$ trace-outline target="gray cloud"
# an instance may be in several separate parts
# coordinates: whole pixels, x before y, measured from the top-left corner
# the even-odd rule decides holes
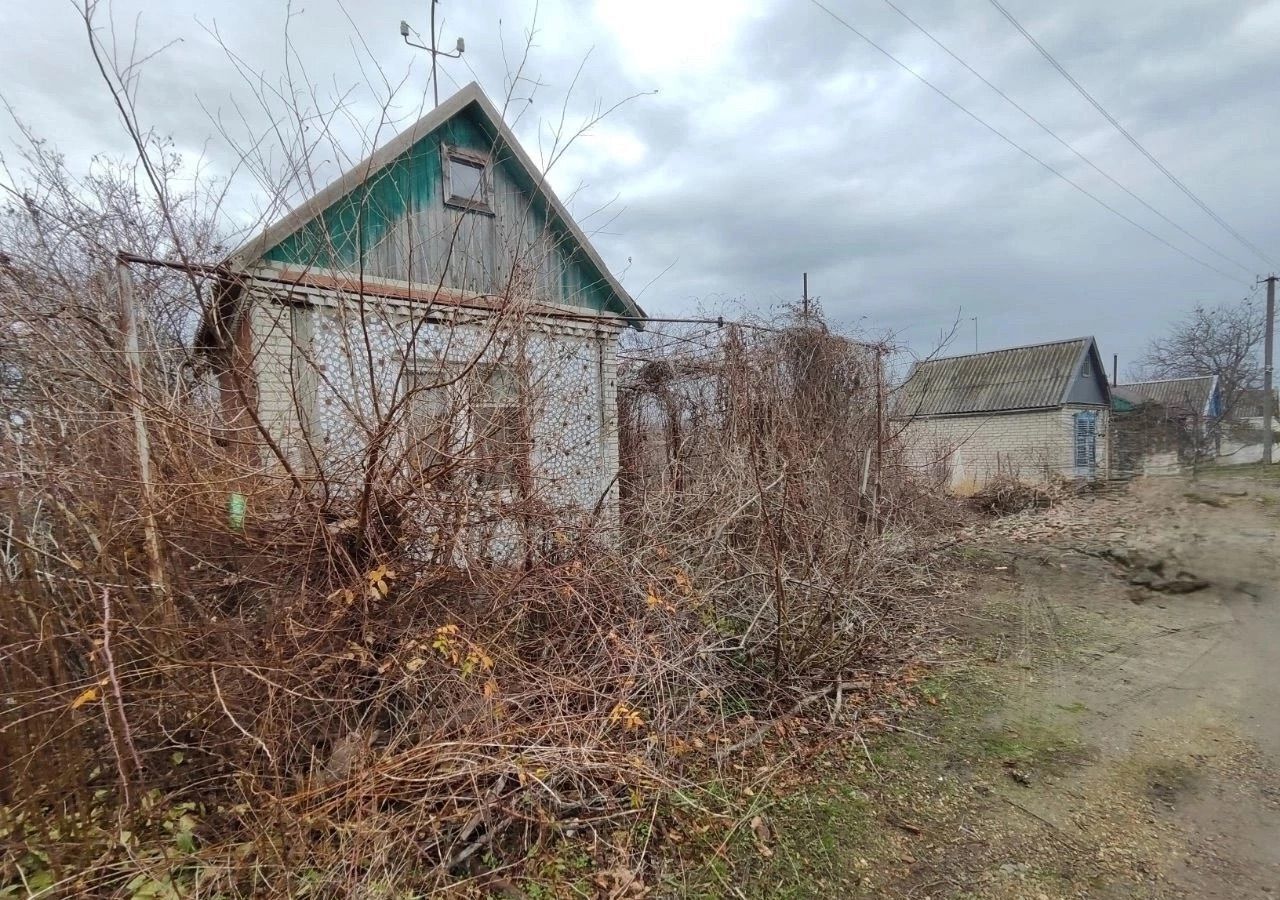
[[[757,309],[796,297],[803,270],[834,320],[875,332],[894,331],[919,352],[959,320],[961,350],[971,345],[973,315],[984,347],[1095,333],[1105,352],[1134,360],[1146,340],[1193,303],[1236,299],[1265,267],[1186,199],[1105,122],[987,2],[895,0],[911,16],[1115,177],[1200,238],[1247,267],[1225,263],[1143,209],[1008,106],[879,0],[832,1],[832,8],[978,114],[1113,206],[1182,248],[1233,273],[1229,279],[1194,264],[1100,207],[986,131],[808,3],[544,2],[525,80],[515,85],[518,134],[536,155],[583,59],[582,76],[567,105],[571,123],[632,93],[656,91],[626,104],[573,145],[551,177],[596,234],[602,253],[653,313],[676,314],[726,300]],[[1164,163],[1250,240],[1280,257],[1280,219],[1274,212],[1280,169],[1274,163],[1276,88],[1280,83],[1280,0],[1171,0],[1157,7],[1131,0],[1086,0],[1050,6],[1003,0],[1015,14]],[[397,0],[351,3],[317,0],[295,10],[285,45],[285,4],[227,0],[159,4],[118,0],[115,11],[122,39],[140,10],[142,47],[183,40],[150,62],[139,99],[144,118],[190,154],[205,154],[212,172],[235,177],[230,212],[243,224],[263,209],[264,197],[203,109],[211,110],[242,140],[268,122],[208,28],[274,86],[305,68],[321,97],[346,96],[339,152],[321,152],[328,175],[361,153],[360,133],[381,115],[381,77],[406,83],[390,112],[403,125],[422,109],[425,66],[395,32],[402,17],[425,29],[425,3]],[[73,16],[65,5],[10,4],[0,11],[7,46],[0,56],[1,91],[25,119],[82,165],[93,152],[127,152]],[[512,0],[485,7],[444,0],[445,40],[467,35],[466,63],[447,62],[441,93],[475,77],[496,98],[508,92],[508,62],[518,59],[534,5]]]

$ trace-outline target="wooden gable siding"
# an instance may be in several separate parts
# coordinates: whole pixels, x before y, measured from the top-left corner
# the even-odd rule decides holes
[[[550,218],[532,183],[468,107],[413,144],[405,153],[368,177],[361,185],[264,253],[262,260],[294,267],[327,269],[433,286],[442,281],[443,287],[486,294],[512,295],[606,312],[626,314],[601,273],[583,255],[562,224]],[[444,204],[442,144],[491,156],[492,214],[457,209]]]

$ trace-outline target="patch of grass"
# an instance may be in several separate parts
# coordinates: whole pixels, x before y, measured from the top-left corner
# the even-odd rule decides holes
[[[925,895],[950,878],[955,860],[935,842],[973,819],[975,810],[989,809],[998,784],[1007,784],[1012,767],[1023,773],[1060,774],[1092,753],[1074,734],[1075,715],[1087,711],[1080,702],[1062,707],[1064,722],[1032,718],[1001,721],[1025,686],[1022,668],[1011,661],[1024,658],[1034,666],[1076,652],[1095,626],[1061,607],[1050,610],[1020,596],[997,595],[982,606],[983,633],[957,646],[970,659],[976,642],[1005,665],[966,664],[924,676],[913,688],[918,702],[908,717],[893,727],[855,739],[777,779],[752,797],[728,798],[720,781],[699,800],[724,800],[722,824],[711,827],[690,809],[677,846],[667,845],[669,863],[657,889],[661,896],[704,898],[862,898]],[[1038,883],[1054,894],[1070,880],[1057,871],[1022,869],[1010,876],[989,860],[996,878],[1011,882],[999,896],[1022,896],[1013,889]]]
[[[1138,757],[1129,759],[1119,769],[1122,780],[1128,789],[1138,796],[1145,796],[1153,802],[1174,805],[1181,797],[1194,790],[1202,777],[1196,768],[1182,760],[1165,757]]]
[[[1261,462],[1235,465],[1214,465],[1202,467],[1197,474],[1201,477],[1210,476],[1227,476],[1239,478],[1249,478],[1273,481],[1280,481],[1280,464],[1272,464],[1268,465]]]
[[[530,875],[521,880],[520,887],[525,896],[533,900],[550,900],[562,897],[591,897],[595,893],[586,875],[595,868],[595,862],[581,841],[567,840],[560,843],[536,848],[530,855]]]
[[[987,568],[1004,565],[1010,565],[1014,558],[1010,553],[989,547],[963,544],[954,547],[947,551],[949,555],[971,566]]]
[[[715,898],[735,896],[797,898],[876,896],[867,861],[877,856],[882,843],[875,803],[857,783],[861,775],[849,767],[832,765],[828,779],[779,792],[775,799],[750,806],[738,816],[729,834],[711,830],[683,849],[682,856],[699,863],[669,876],[662,886],[673,896]]]
[[[1015,765],[1058,773],[1067,767],[1088,760],[1092,754],[1090,750],[1061,726],[1047,724],[1036,720],[1026,720],[1019,722],[1010,722],[996,728],[982,730],[976,735],[975,746],[985,756],[1004,765]]]
[[[924,839],[961,811],[970,800],[969,770],[975,766],[996,767],[974,743],[983,723],[998,705],[1000,696],[984,671],[967,669],[955,674],[925,676],[914,688],[921,702],[908,720],[911,732],[890,729],[856,739],[807,764],[804,772],[734,810],[732,827],[710,830],[677,849],[681,862],[662,884],[664,895],[687,897],[871,898],[884,896],[885,885],[910,876],[913,843]]]

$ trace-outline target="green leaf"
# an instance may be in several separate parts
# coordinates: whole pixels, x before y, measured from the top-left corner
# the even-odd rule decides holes
[[[181,896],[168,878],[157,880],[145,875],[141,875],[131,881],[127,889],[131,891],[131,900],[181,900]]]
[[[54,886],[55,880],[53,873],[47,869],[39,869],[26,876],[26,885],[29,892],[29,896],[33,896],[50,889]]]

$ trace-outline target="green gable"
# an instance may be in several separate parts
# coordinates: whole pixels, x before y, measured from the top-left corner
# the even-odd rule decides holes
[[[546,268],[537,275],[538,299],[631,317],[638,311],[631,299],[615,290],[616,282],[591,260],[594,256],[552,206],[530,170],[496,130],[481,104],[472,100],[385,163],[361,163],[371,170],[365,176],[357,166],[356,184],[317,214],[266,247],[257,260],[303,269],[322,268],[402,281],[431,282],[440,279],[439,267],[466,271],[465,275],[446,274],[445,285],[486,293],[502,293],[510,270],[503,270],[503,242],[532,246],[535,235],[547,249],[533,258],[531,265]],[[488,156],[495,197],[493,214],[458,210],[444,206],[443,145]],[[462,245],[475,259],[457,260]],[[460,227],[467,229],[465,243],[455,237]],[[413,248],[410,254],[396,248],[396,241]],[[429,271],[431,259],[447,260]]]

